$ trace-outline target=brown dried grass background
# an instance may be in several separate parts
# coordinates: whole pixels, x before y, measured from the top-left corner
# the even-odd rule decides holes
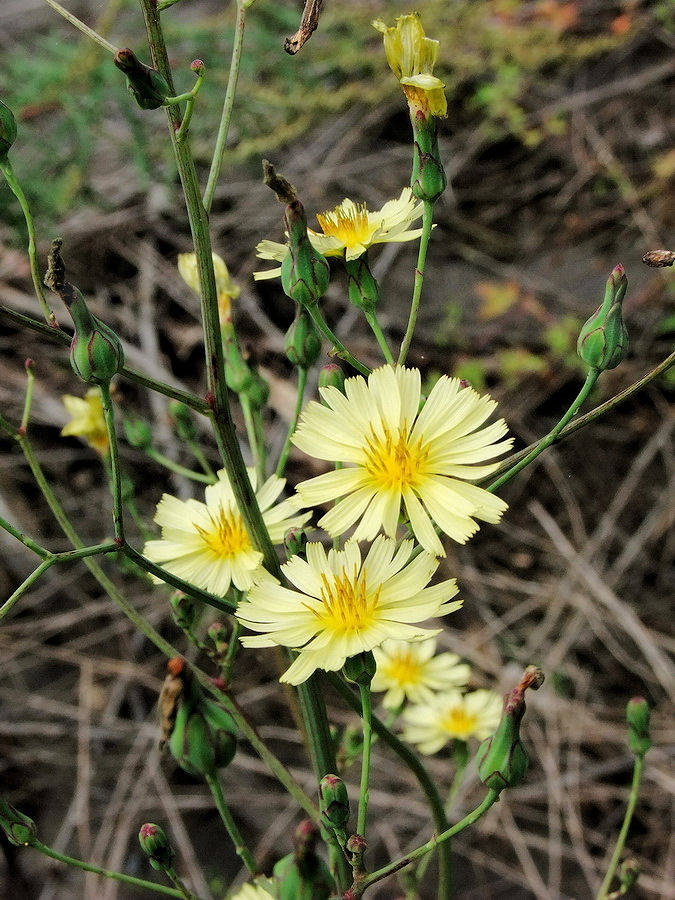
[[[440,643],[472,662],[475,685],[506,691],[529,662],[543,666],[548,681],[529,701],[524,731],[533,756],[529,776],[472,829],[455,839],[457,898],[578,899],[594,896],[621,823],[632,769],[623,725],[625,702],[640,693],[653,704],[653,743],[629,843],[643,871],[632,897],[675,898],[675,850],[672,837],[673,533],[674,472],[672,386],[662,382],[549,453],[504,490],[510,508],[500,528],[486,527],[465,547],[451,547],[442,571],[459,577],[465,608],[450,621]],[[542,337],[545,328],[568,315],[584,320],[600,300],[604,280],[616,261],[626,264],[630,285],[625,308],[633,345],[629,360],[603,378],[595,403],[628,386],[673,349],[662,323],[673,312],[670,274],[646,269],[638,261],[646,250],[673,244],[672,178],[658,181],[648,160],[672,147],[672,45],[664,34],[637,32],[635,39],[531,89],[524,102],[534,122],[556,101],[568,109],[569,129],[531,149],[512,137],[487,138],[456,101],[441,142],[452,185],[439,204],[413,364],[450,373],[468,359],[480,358],[492,394],[521,446],[544,434],[575,397],[580,374],[554,360]],[[158,755],[155,705],[165,660],[121,617],[80,563],[47,572],[0,629],[0,777],[3,795],[37,820],[40,838],[60,850],[143,877],[152,877],[135,841],[143,821],[166,824],[179,851],[180,870],[199,895],[220,897],[239,869],[204,788]],[[71,276],[124,339],[129,363],[167,381],[203,392],[198,305],[175,274],[175,254],[190,248],[186,220],[176,191],[158,183],[139,193],[132,163],[112,167],[104,156],[86,176],[111,200],[107,208],[82,208],[64,217],[60,227]],[[377,206],[400,191],[408,176],[410,143],[397,96],[377,105],[353,103],[289,145],[274,149],[273,161],[300,188],[308,210],[326,209],[346,195]],[[293,312],[277,285],[254,285],[254,244],[262,237],[280,237],[280,208],[260,182],[256,163],[227,170],[212,215],[214,242],[242,286],[236,324],[249,351],[271,382],[270,444],[279,449],[294,397],[293,380],[282,354],[283,333]],[[108,535],[108,494],[92,451],[58,433],[67,418],[59,396],[83,391],[69,371],[65,352],[0,320],[0,411],[14,422],[21,417],[25,356],[34,358],[38,375],[30,433],[43,465],[82,535],[94,542]],[[244,741],[222,781],[239,824],[265,866],[287,852],[297,813]],[[376,745],[369,859],[386,860],[427,839],[432,826],[415,782],[386,748]],[[269,652],[241,655],[233,685],[238,700],[308,792],[315,787]],[[142,893],[60,867],[2,840],[4,896],[48,900],[135,898]],[[2,437],[0,513],[52,550],[68,549],[15,447]],[[382,325],[397,338],[403,330],[415,252],[393,244],[380,254],[375,267],[382,286]],[[191,488],[125,445],[122,465],[138,482],[137,504],[148,522],[164,489],[188,497]],[[23,252],[7,231],[0,257],[0,303],[37,317]],[[177,459],[181,452],[169,425],[165,400],[119,381],[117,402],[152,421],[157,447]],[[333,327],[369,365],[379,362],[373,341],[335,283],[325,302]],[[176,645],[186,647],[167,612],[166,595],[127,572],[113,577],[143,613]],[[4,597],[32,570],[35,558],[8,535],[0,532],[0,586]],[[480,288],[487,282],[516,284],[520,301],[504,316],[481,317]],[[0,10],[0,23],[25,38],[24,12],[41,28],[55,25],[40,4],[21,0]],[[542,358],[540,371],[510,379],[499,351],[512,347]],[[482,795],[471,768],[452,810],[454,820],[472,808]],[[582,7],[585,25],[625,13],[623,5],[603,2]],[[449,785],[453,771],[447,753],[428,760],[439,785]],[[391,880],[372,892],[372,897],[399,898],[403,890]],[[353,723],[353,716],[331,698],[332,717],[337,724]],[[294,456],[288,473],[293,481],[305,476],[307,461]],[[148,130],[152,140],[164,140],[159,113]],[[605,197],[596,193],[599,174],[614,186]],[[448,310],[463,310],[454,332],[448,324]],[[215,464],[214,444],[204,430],[204,446]],[[651,4],[634,4],[634,14],[649,14]]]

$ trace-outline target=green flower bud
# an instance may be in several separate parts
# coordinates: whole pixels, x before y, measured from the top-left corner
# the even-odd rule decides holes
[[[307,224],[304,209],[300,201],[294,200],[287,205],[284,220],[289,239],[289,253],[283,260],[281,270],[281,281],[284,292],[299,304],[305,306],[316,303],[327,290],[330,277],[329,262],[312,246],[307,233]]]
[[[364,685],[369,685],[375,674],[377,668],[375,659],[372,651],[366,651],[346,659],[343,668],[343,673],[348,680],[357,684]]]
[[[202,696],[195,682],[186,677],[184,690],[178,701],[178,706],[169,740],[170,751],[174,758],[183,769],[194,776],[214,776],[217,768],[228,766],[234,756],[236,749],[236,726],[230,714],[214,701]]]
[[[525,710],[524,687],[520,685],[505,695],[502,717],[494,735],[482,742],[477,755],[478,774],[483,784],[491,790],[498,791],[517,785],[525,775],[529,764],[529,759],[520,738],[519,729]]]
[[[284,545],[288,559],[294,556],[304,556],[308,539],[306,529],[296,527],[288,530],[284,537]]]
[[[149,858],[150,863],[153,868],[160,871],[165,871],[172,868],[175,854],[163,829],[156,824],[146,823],[141,828],[139,832],[139,842],[142,849]]]
[[[139,419],[128,419],[124,418],[124,429],[127,440],[130,445],[139,449],[145,450],[152,446],[153,434],[151,427],[145,422]]]
[[[185,404],[179,401],[172,401],[169,405],[169,413],[173,420],[177,437],[182,441],[191,442],[197,440],[197,432],[193,422],[189,407]]]
[[[328,829],[334,829],[343,830],[346,826],[350,815],[349,801],[346,787],[339,775],[327,774],[321,780],[319,786],[319,793],[322,824]]]
[[[369,267],[366,252],[356,259],[343,261],[348,275],[348,292],[350,301],[353,305],[369,313],[373,313],[379,297],[379,287]]]
[[[70,359],[72,368],[79,377],[87,383],[98,384],[108,384],[112,377],[124,366],[124,355],[121,343],[114,331],[90,312],[82,294],[77,288],[65,280],[65,266],[60,252],[62,241],[58,239],[52,242],[52,247],[48,259],[48,268],[43,283],[60,296],[68,309],[75,325],[75,330],[70,349]]]
[[[629,731],[628,737],[630,750],[635,756],[642,756],[651,748],[652,744],[650,734],[650,709],[646,700],[641,697],[634,697],[627,703],[626,715]]]
[[[289,327],[285,337],[285,352],[292,365],[307,369],[315,363],[321,351],[322,342],[321,337],[306,307],[299,306],[294,322]]]
[[[37,830],[34,821],[19,811],[12,805],[0,799],[0,825],[9,841],[16,846],[26,846],[32,844],[37,834]]]
[[[415,196],[421,200],[435,202],[444,191],[447,185],[447,180],[440,156],[437,134],[437,119],[432,117],[426,118],[422,112],[418,110],[415,116],[411,116],[414,137],[413,160],[411,179],[411,188]]]
[[[316,845],[319,831],[311,821],[307,820],[300,823],[294,834],[294,851],[281,859],[274,865],[273,876],[276,886],[276,897],[280,900],[328,900],[334,888],[334,881],[326,865],[316,853]]]
[[[114,65],[125,74],[129,91],[140,108],[145,109],[156,109],[162,105],[171,92],[168,84],[162,75],[155,69],[148,66],[140,61],[130,48],[122,48],[115,53],[114,60]]]
[[[602,371],[614,368],[625,358],[628,348],[628,334],[622,316],[622,304],[627,288],[627,280],[622,264],[614,268],[607,281],[603,303],[582,327],[577,344],[577,353],[589,367]]]
[[[318,381],[319,387],[325,387],[332,386],[344,393],[345,374],[339,365],[332,363],[324,366],[320,371]]]
[[[259,374],[256,369],[251,370],[252,377],[244,392],[254,410],[258,410],[263,409],[269,400],[270,390],[269,382]]]
[[[213,642],[218,655],[223,655],[227,650],[229,646],[229,634],[228,630],[224,624],[219,622],[215,622],[210,625],[207,631],[209,638]]]
[[[180,591],[174,591],[170,597],[170,603],[174,620],[179,627],[184,630],[190,632],[195,624],[199,611],[196,603],[192,598]]]
[[[243,357],[231,321],[229,320],[222,324],[221,331],[225,362],[225,377],[227,385],[234,393],[241,394],[246,392],[250,386],[253,379],[253,374],[250,367]]]
[[[17,136],[17,126],[15,118],[10,108],[0,101],[0,158],[6,156]]]
[[[214,701],[209,699],[203,699],[201,706],[201,710],[212,737],[214,748],[214,756],[216,768],[226,767],[233,759],[236,751],[237,741],[237,727],[231,715],[222,707]]]
[[[354,870],[360,870],[363,866],[363,857],[367,849],[367,844],[365,838],[358,834],[353,834],[348,839],[345,845],[345,849],[351,856],[351,865]]]

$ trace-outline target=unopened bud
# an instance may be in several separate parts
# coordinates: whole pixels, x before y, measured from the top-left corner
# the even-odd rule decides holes
[[[345,260],[344,264],[348,275],[348,291],[350,302],[355,306],[369,313],[373,313],[379,297],[379,287],[369,267],[366,253],[353,260]]]
[[[199,611],[196,603],[192,598],[180,591],[174,591],[170,597],[170,603],[174,620],[179,627],[187,632],[191,631],[196,621]]]
[[[319,836],[317,827],[309,820],[300,823],[293,836],[294,851],[281,859],[274,865],[273,876],[276,886],[275,896],[280,900],[326,900],[334,887],[334,881],[325,863],[316,853],[316,844]]]
[[[252,377],[244,392],[253,410],[259,410],[264,408],[269,400],[270,392],[270,384],[256,369],[252,369]]]
[[[343,673],[348,680],[354,683],[362,685],[369,685],[376,672],[377,665],[372,651],[366,651],[346,659],[343,668]]]
[[[364,837],[358,834],[353,834],[348,839],[345,845],[345,849],[351,856],[351,861],[352,867],[356,870],[362,869],[363,863],[363,857],[367,849],[367,845]]]
[[[324,366],[319,373],[318,383],[319,387],[334,387],[344,394],[344,388],[345,376],[341,367],[336,364],[332,363]]]
[[[627,288],[627,279],[623,267],[620,263],[614,268],[607,281],[604,300],[602,304],[583,326],[580,332],[577,344],[577,351],[582,360],[590,367],[601,371],[614,368],[625,358],[628,348],[628,335],[622,316],[622,304]]]
[[[529,667],[518,686],[505,695],[502,716],[495,734],[481,743],[477,756],[478,773],[483,784],[491,790],[499,792],[505,788],[517,785],[524,777],[529,764],[528,756],[520,739],[520,724],[525,712],[525,692],[527,688],[537,689],[543,682],[543,673],[534,667]]]
[[[330,272],[328,261],[312,246],[307,233],[307,223],[304,209],[299,200],[294,200],[287,205],[284,219],[287,233],[289,237],[289,252],[282,262],[281,273],[281,281],[284,293],[300,305],[307,306],[317,303],[329,286]]]
[[[627,703],[626,715],[629,731],[628,737],[630,750],[635,756],[642,756],[651,748],[652,744],[650,734],[650,709],[646,700],[641,697],[634,697]]]
[[[319,793],[322,824],[328,829],[333,829],[344,830],[349,818],[350,812],[347,788],[340,777],[329,773],[321,779],[319,786]]]
[[[433,117],[427,117],[419,110],[411,117],[414,139],[412,172],[411,177],[411,189],[417,198],[424,201],[435,202],[445,190],[447,185],[447,179],[440,156],[437,133],[437,119]]]
[[[152,430],[148,424],[140,419],[124,419],[124,428],[126,437],[129,444],[134,447],[142,450],[146,450],[152,446],[153,436]]]
[[[6,156],[17,136],[17,126],[15,117],[10,108],[0,100],[0,158]]]
[[[169,413],[173,420],[176,434],[181,441],[192,442],[197,439],[197,432],[193,422],[189,407],[185,404],[179,401],[172,401],[169,405]]]
[[[174,857],[174,852],[163,829],[158,825],[150,823],[146,823],[141,828],[139,832],[139,842],[142,849],[149,858],[149,862],[154,869],[161,871],[165,871],[172,868]]]
[[[308,369],[316,362],[321,351],[322,342],[321,337],[306,307],[300,306],[293,322],[286,333],[284,349],[289,360],[295,366]]]
[[[164,78],[157,70],[142,63],[131,49],[123,48],[116,52],[114,58],[114,65],[126,75],[128,90],[141,109],[156,109],[162,105],[171,92],[168,84]]]
[[[288,559],[294,556],[304,556],[308,540],[306,528],[295,527],[288,530],[284,537],[284,545]]]
[[[0,825],[10,843],[19,846],[26,846],[32,844],[37,834],[37,830],[34,821],[19,811],[12,805],[0,799]]]
[[[215,702],[203,696],[199,688],[193,680],[186,678],[186,688],[179,698],[173,727],[169,740],[170,753],[183,769],[194,776],[206,777],[215,775],[217,769],[228,765],[234,756],[236,749],[236,725],[230,714]]]
[[[229,646],[229,632],[225,625],[219,622],[215,622],[210,625],[207,631],[207,633],[210,639],[214,644],[217,653],[220,655],[224,654],[227,650]]]

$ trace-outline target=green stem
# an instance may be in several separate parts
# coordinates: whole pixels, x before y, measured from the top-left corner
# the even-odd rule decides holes
[[[329,343],[333,345],[335,355],[346,361],[354,368],[363,375],[367,377],[371,370],[352,355],[351,353],[337,337],[330,328],[319,310],[318,304],[314,303],[307,307],[313,321]]]
[[[422,233],[420,237],[420,242],[412,297],[408,323],[404,337],[401,345],[397,365],[404,366],[413,337],[417,319],[419,308],[424,277],[424,272],[428,246],[433,224],[433,202],[425,200],[423,210]]]
[[[186,442],[193,455],[205,474],[209,477],[211,483],[215,483],[217,481],[217,477],[213,469],[209,463],[199,445],[195,441],[189,440]]]
[[[264,523],[242,456],[231,415],[225,372],[223,349],[208,219],[208,215],[200,196],[195,165],[188,142],[177,142],[175,132],[180,120],[175,107],[166,107],[169,132],[183,189],[197,262],[204,335],[208,396],[216,441],[227,471],[236,501],[252,543],[263,554],[263,564],[269,573],[284,582],[278,558]],[[318,690],[310,687],[311,680],[298,690],[308,732],[321,744],[319,755],[314,757],[330,767],[315,771],[318,778],[335,770],[335,755],[331,740],[325,702]],[[173,91],[173,81],[159,16],[154,0],[140,0],[144,16],[153,63]]]
[[[214,474],[210,476],[187,468],[172,460],[159,451],[152,447],[145,448],[145,453],[152,459],[167,469],[186,478],[203,483],[212,484],[217,480]]]
[[[28,845],[47,856],[75,868],[90,872],[118,881],[151,891],[173,897],[184,898],[185,894],[181,891],[118,872],[104,869],[69,856],[62,854],[43,844],[34,838]]]
[[[528,465],[546,449],[557,440],[564,428],[577,412],[590,393],[600,375],[600,371],[596,369],[590,369],[587,374],[585,382],[576,398],[566,413],[554,428],[523,458],[500,476],[488,486],[487,490],[494,493],[502,486]]]
[[[102,47],[114,55],[118,49],[112,45],[96,32],[62,6],[55,0],[45,0],[45,2],[75,27]]]
[[[125,366],[120,370],[119,374],[131,381],[170,398],[183,403],[202,415],[209,414],[209,407],[205,400],[187,391],[168,385],[138,371]],[[0,304],[0,315],[16,324],[39,334],[50,341],[69,346],[72,338],[69,334],[58,327],[51,327]]]
[[[357,822],[357,833],[365,838],[366,831],[367,811],[369,795],[369,785],[372,739],[372,708],[370,684],[359,684],[362,714],[362,724],[363,738],[360,789]]]
[[[439,845],[473,824],[499,799],[499,792],[491,789],[479,806],[468,814],[459,822],[442,833],[434,836],[424,844],[397,860],[393,861],[386,866],[367,875],[355,888],[354,894],[355,898],[361,897],[366,888],[396,872],[433,850]]]
[[[301,410],[302,410],[307,382],[308,370],[306,367],[298,366],[298,382],[297,387],[296,402],[292,419],[289,425],[287,435],[276,466],[276,475],[283,478],[291,447],[291,439],[296,429]]]
[[[33,572],[25,579],[0,608],[0,621],[11,611],[13,607],[23,595],[55,562],[54,558],[48,558],[43,560]]]
[[[42,281],[37,258],[35,229],[32,214],[26,198],[21,186],[15,176],[8,156],[0,154],[0,168],[9,186],[19,203],[25,218],[29,241],[27,249],[32,280],[36,296],[44,317],[50,328],[58,327],[55,316],[47,302],[42,285]]]
[[[232,617],[231,626],[231,631],[226,652],[221,664],[220,669],[222,677],[226,684],[230,684],[234,663],[235,663],[239,647],[239,637],[243,629],[242,625],[236,617]]]
[[[265,480],[265,465],[266,461],[264,448],[260,440],[259,430],[256,424],[254,411],[249,397],[245,394],[240,394],[239,398],[254,465],[257,476],[259,486],[263,484]]]
[[[605,900],[612,882],[624,848],[631,822],[637,802],[644,768],[644,754],[638,754],[635,758],[632,782],[625,815],[615,848],[611,858],[607,872],[600,888],[596,896],[596,900]]]
[[[394,361],[393,356],[374,312],[364,310],[364,315],[375,337],[388,365],[394,365]]]
[[[251,875],[257,875],[258,868],[252,854],[246,845],[226,803],[219,780],[216,774],[207,775],[205,777],[222,820],[238,855]]]
[[[374,733],[399,756],[417,780],[424,794],[432,815],[436,831],[440,833],[449,828],[443,802],[433,780],[415,753],[384,725],[377,717],[372,716],[372,726]],[[449,843],[443,843],[439,848],[438,900],[446,900],[451,897],[451,857],[449,851]],[[339,676],[327,672],[326,678],[334,689],[353,710],[360,714],[362,710],[359,700]]]
[[[182,0],[160,0],[157,5],[157,8],[160,12],[176,4]]]
[[[186,900],[197,900],[196,896],[185,886],[173,868],[167,868],[163,871],[167,877]]]
[[[24,401],[24,405],[20,427],[23,432],[27,430],[32,402],[33,391],[35,379],[34,368],[32,362],[27,361],[25,369],[27,380],[26,392]]]
[[[124,542],[123,510],[122,495],[122,486],[118,447],[115,424],[115,419],[109,383],[100,384],[100,391],[104,416],[109,442],[109,455],[113,512],[113,521],[115,537],[121,546]]]
[[[242,0],[237,0],[237,11],[234,32],[234,38],[227,87],[215,146],[206,187],[203,198],[203,203],[206,213],[210,212],[225,152],[240,68],[244,34],[247,3]]]
[[[16,528],[9,522],[0,516],[0,527],[11,535],[29,549],[42,558],[46,558],[50,556],[50,552]]]
[[[557,437],[558,442],[572,435],[577,431],[612,411],[621,404],[632,398],[675,365],[675,351],[645,375],[616,395],[582,416],[580,416],[566,426]],[[515,463],[524,458],[539,444],[534,442],[533,444],[513,454],[502,462],[497,470],[497,474],[508,471]],[[475,483],[480,484],[489,479],[484,479]]]

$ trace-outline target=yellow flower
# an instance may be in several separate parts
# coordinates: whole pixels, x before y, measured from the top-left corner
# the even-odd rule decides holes
[[[240,293],[240,288],[231,278],[226,263],[219,255],[214,252],[212,254],[218,299],[219,314],[221,322],[230,316],[230,301],[236,299]],[[177,264],[179,273],[187,285],[197,293],[200,293],[196,253],[178,254]]]
[[[244,884],[237,892],[227,899],[230,900],[273,900],[272,894],[268,893],[262,886],[251,884]]]
[[[398,198],[387,202],[380,210],[370,212],[364,203],[356,203],[346,197],[336,208],[316,215],[323,233],[307,229],[311,245],[324,256],[343,256],[348,260],[357,259],[373,244],[389,242],[407,242],[415,239],[421,235],[422,229],[410,229],[411,223],[422,215],[423,204],[416,201],[410,188],[405,187]],[[265,240],[258,244],[256,250],[259,258],[283,262],[289,251],[288,245]],[[256,280],[270,279],[281,275],[281,266],[277,268],[253,273]]]
[[[340,669],[348,658],[373,649],[389,639],[419,640],[439,633],[412,623],[450,613],[462,606],[460,601],[448,602],[458,591],[454,578],[429,587],[429,581],[438,566],[438,559],[423,551],[412,559],[413,541],[404,541],[398,546],[390,539],[380,536],[373,543],[364,561],[356,541],[346,541],[343,550],[325,550],[319,542],[307,544],[307,561],[295,556],[282,566],[285,578],[299,590],[283,587],[268,575],[250,590],[245,601],[239,604],[236,614],[245,627],[262,634],[242,638],[242,643],[249,647],[286,646],[298,649],[299,655],[280,680],[295,685],[303,682],[317,669],[332,671]]]
[[[231,583],[240,590],[248,590],[262,573],[262,554],[253,547],[236,502],[226,471],[220,470],[217,483],[205,487],[205,503],[192,499],[184,501],[165,493],[157,506],[154,520],[162,529],[162,539],[147,541],[143,552],[147,558],[194,585],[221,596],[225,595]],[[274,505],[285,484],[285,480],[272,475],[255,493],[273,543],[281,543],[287,529],[302,525],[310,515],[298,512],[297,499],[288,499]],[[249,477],[255,491],[256,485],[255,470],[249,469]]]
[[[502,709],[502,699],[497,693],[487,690],[478,690],[463,695],[458,691],[435,695],[432,699],[422,704],[408,706],[403,713],[404,728],[403,735],[404,740],[417,745],[420,752],[427,754],[437,753],[451,738],[466,741],[472,737],[482,740],[495,732],[500,720]]]
[[[61,430],[61,436],[80,436],[102,456],[106,456],[109,451],[109,441],[104,416],[103,408],[99,388],[91,387],[83,398],[72,395],[63,395],[61,399],[67,411],[72,418]]]
[[[378,668],[371,684],[372,691],[386,691],[383,701],[384,707],[398,710],[406,699],[414,704],[429,701],[435,692],[442,692],[466,685],[470,676],[470,666],[461,662],[458,655],[448,652],[435,655],[436,640],[432,639],[413,643],[399,640],[389,640],[373,651]]]
[[[447,113],[447,103],[444,90],[445,84],[433,74],[433,69],[438,57],[439,45],[438,41],[427,38],[418,13],[413,13],[397,17],[395,26],[389,27],[379,19],[373,22],[373,26],[384,34],[384,46],[388,64],[398,79],[408,100],[411,110],[420,109],[426,114],[436,117],[445,117]]]
[[[419,369],[385,366],[372,371],[367,381],[361,375],[345,380],[344,394],[334,387],[319,388],[323,403],[311,401],[303,412],[292,442],[307,454],[321,459],[344,462],[345,466],[305,481],[296,486],[304,506],[314,506],[337,499],[335,506],[317,523],[333,536],[341,535],[359,521],[353,536],[355,540],[371,540],[380,530],[395,538],[402,505],[416,539],[426,551],[442,556],[446,555],[433,525],[462,544],[480,528],[475,519],[497,523],[507,506],[502,499],[469,482],[489,476],[499,464],[479,465],[511,448],[511,440],[500,441],[508,430],[503,420],[481,427],[497,405],[487,396],[481,397],[471,388],[462,388],[459,380],[442,376],[433,387],[420,412],[421,380]]]

